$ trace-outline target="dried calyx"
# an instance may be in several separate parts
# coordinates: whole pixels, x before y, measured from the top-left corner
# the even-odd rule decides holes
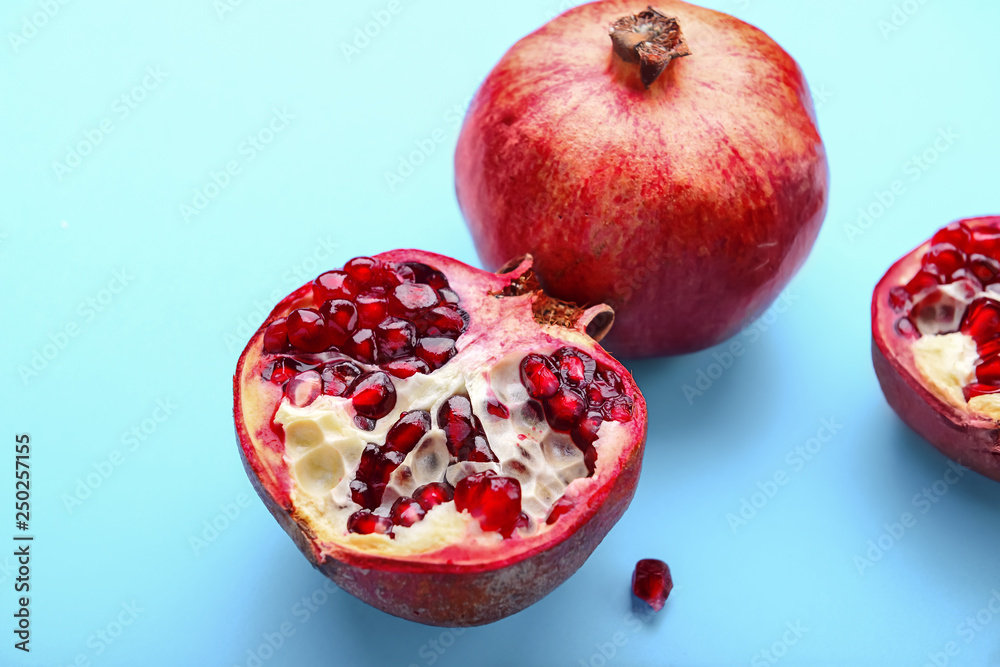
[[[611,26],[610,33],[615,54],[626,63],[639,63],[641,82],[647,89],[657,79],[673,59],[691,55],[691,52],[682,34],[677,19],[667,16],[650,6],[637,14],[620,18]]]

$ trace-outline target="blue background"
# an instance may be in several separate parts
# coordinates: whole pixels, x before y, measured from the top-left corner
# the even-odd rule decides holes
[[[1000,6],[987,0],[942,2],[725,0],[708,4],[762,27],[799,61],[813,89],[832,172],[831,206],[815,250],[777,309],[739,337],[745,352],[725,368],[711,366],[727,346],[684,357],[629,363],[650,405],[649,437],[643,474],[633,506],[581,570],[540,604],[492,626],[457,633],[390,618],[339,591],[331,593],[256,498],[239,463],[231,418],[231,376],[242,344],[280,295],[353,256],[413,245],[478,263],[454,198],[452,156],[462,112],[479,82],[509,45],[570,5],[567,1],[511,0],[500,4],[407,0],[366,47],[348,55],[342,50],[388,1],[346,3],[184,0],[154,5],[91,0],[64,4],[14,0],[0,15],[0,304],[3,314],[2,438],[9,472],[0,473],[2,515],[13,523],[13,438],[19,432],[32,438],[32,652],[12,649],[13,560],[0,555],[1,664],[29,665],[253,665],[255,652],[266,665],[740,665],[1000,664],[1000,614],[974,631],[968,624],[1000,588],[1000,485],[968,472],[952,485],[947,460],[901,424],[883,400],[870,363],[869,305],[872,287],[891,262],[953,218],[1000,212],[997,196],[1000,53],[995,44]],[[654,619],[633,615],[628,583],[635,560],[652,556],[670,562],[677,585],[666,609]],[[429,138],[434,151],[392,188],[385,175]],[[717,376],[702,395],[684,394],[701,372]],[[79,162],[66,153],[89,136],[101,139]],[[198,190],[211,196],[197,215],[182,214]],[[219,174],[231,160],[239,170],[227,180]],[[787,453],[811,445],[809,461]],[[914,519],[903,529],[892,526],[908,511]],[[323,601],[305,615],[302,598]]]

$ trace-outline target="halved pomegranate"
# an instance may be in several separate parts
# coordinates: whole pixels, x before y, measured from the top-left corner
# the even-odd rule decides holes
[[[872,301],[873,357],[875,370],[888,403],[907,424],[952,459],[988,477],[1000,481],[1000,216],[966,219],[949,225],[894,264],[876,286]]]
[[[549,298],[539,290],[528,257],[500,275],[481,271],[440,255],[414,250],[400,250],[349,261],[343,270],[327,272],[282,300],[251,340],[240,359],[234,381],[236,427],[245,468],[265,504],[311,562],[347,592],[391,614],[430,625],[465,626],[493,622],[536,602],[577,570],[626,509],[635,491],[646,434],[646,405],[630,374],[596,343],[609,330],[614,314],[602,304],[585,309]]]

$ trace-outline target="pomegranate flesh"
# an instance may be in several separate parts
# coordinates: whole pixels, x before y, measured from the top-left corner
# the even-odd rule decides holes
[[[632,580],[632,590],[634,595],[647,603],[655,611],[661,611],[673,587],[673,584],[669,568],[664,561],[656,559],[642,559],[636,564]]]
[[[512,47],[487,77],[472,102],[459,137],[455,160],[457,197],[483,263],[493,269],[517,254],[532,253],[542,286],[554,296],[579,303],[607,303],[616,310],[616,325],[606,341],[610,350],[631,357],[686,353],[709,347],[737,333],[767,308],[804,262],[818,234],[828,203],[828,167],[808,87],[795,61],[762,31],[731,16],[676,0],[662,0],[655,9],[637,1],[601,0],[570,9]]]
[[[954,461],[1000,482],[1000,216],[960,220],[938,231],[932,238],[896,262],[875,287],[872,304],[873,362],[880,384],[889,404],[908,425]]]
[[[400,250],[348,261],[343,270],[329,271],[282,300],[244,349],[234,379],[236,429],[246,471],[266,505],[310,561],[346,591],[391,614],[430,625],[465,626],[494,622],[537,601],[577,570],[626,509],[635,491],[646,434],[646,405],[630,374],[597,344],[614,320],[612,310],[603,304],[584,309],[545,296],[533,276],[530,257],[500,275],[478,270],[446,257],[416,250]]]

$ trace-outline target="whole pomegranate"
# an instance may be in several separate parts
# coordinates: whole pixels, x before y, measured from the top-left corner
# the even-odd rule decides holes
[[[628,0],[603,0],[569,10],[513,46],[490,73],[473,100],[459,138],[455,161],[457,197],[483,263],[493,269],[518,254],[532,253],[542,286],[553,296],[581,303],[607,303],[616,310],[617,324],[608,339],[609,349],[627,356],[678,354],[705,348],[728,338],[766,309],[805,261],[825,215],[828,196],[827,163],[807,85],[795,61],[762,31],[730,16],[675,0],[662,0],[655,9]]]
[[[266,505],[312,564],[349,593],[390,614],[431,625],[466,626],[496,621],[537,601],[577,570],[627,508],[637,484],[646,432],[646,407],[629,373],[597,344],[613,321],[611,310],[604,305],[583,309],[549,298],[538,289],[528,258],[501,275],[487,273],[442,256],[415,250],[395,250],[372,258],[360,257],[300,288],[281,301],[243,351],[234,379],[235,421],[244,467]]]
[[[872,351],[875,370],[887,401],[903,421],[953,460],[1000,482],[1000,217],[984,217],[958,221],[938,231],[932,238],[896,262],[875,287],[872,304]]]

